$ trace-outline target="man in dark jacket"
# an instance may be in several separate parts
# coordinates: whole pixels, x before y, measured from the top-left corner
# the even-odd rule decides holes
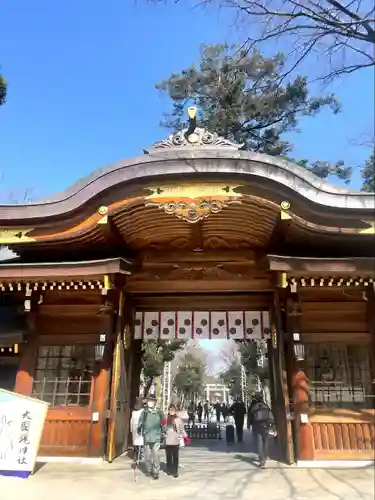
[[[188,415],[188,424],[190,424],[190,421],[194,426],[195,421],[196,407],[194,402],[192,400],[188,407],[187,411]]]
[[[217,401],[215,405],[214,406],[215,411],[216,415],[216,419],[217,423],[220,423],[221,408],[221,404]]]
[[[257,401],[256,395],[255,394],[252,398],[247,410],[247,428],[249,431],[251,426],[252,410]]]
[[[227,404],[225,403],[223,403],[221,407],[221,412],[223,416],[224,422],[225,423],[229,422],[228,421],[228,414],[229,410]]]
[[[250,418],[252,427],[257,444],[260,466],[261,468],[265,468],[266,461],[268,457],[268,446],[270,430],[274,431],[274,418],[270,408],[264,401],[262,391],[256,394],[254,403],[252,404]]]
[[[197,410],[198,422],[201,423],[202,423],[202,419],[203,407],[200,401],[197,406]]]
[[[238,398],[236,402],[232,405],[229,411],[230,414],[233,415],[235,423],[237,438],[238,442],[242,442],[243,440],[243,435],[244,419],[246,412],[246,407],[244,403],[242,402],[240,398]]]
[[[155,479],[159,479],[160,467],[159,451],[162,438],[166,431],[166,421],[162,412],[156,408],[156,398],[150,397],[147,401],[147,408],[145,409],[140,417],[138,427],[138,433],[144,436],[144,450],[146,470],[146,474],[153,477]]]
[[[210,402],[206,401],[203,406],[204,412],[204,419],[207,423],[209,419],[209,403]]]

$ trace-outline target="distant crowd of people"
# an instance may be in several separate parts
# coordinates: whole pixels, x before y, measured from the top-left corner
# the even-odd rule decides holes
[[[197,405],[193,402],[190,403],[187,409],[188,417],[188,423],[195,423],[197,417],[198,423],[209,422],[215,413],[217,422],[220,422],[222,417],[224,422],[228,421],[230,410],[229,406],[225,402],[221,403],[217,402],[213,405],[207,400],[203,404],[200,401]]]

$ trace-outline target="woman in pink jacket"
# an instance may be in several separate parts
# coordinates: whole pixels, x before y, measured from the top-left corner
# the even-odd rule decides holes
[[[176,478],[178,477],[179,459],[179,448],[185,444],[190,444],[190,441],[185,430],[183,421],[177,414],[176,408],[174,405],[170,405],[168,410],[167,423],[167,430],[165,444],[167,468],[167,474]]]

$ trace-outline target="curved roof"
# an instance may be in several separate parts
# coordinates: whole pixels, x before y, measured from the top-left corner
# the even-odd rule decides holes
[[[156,144],[142,155],[95,171],[66,190],[49,199],[26,205],[0,205],[0,225],[4,228],[17,227],[23,247],[32,241],[35,250],[41,244],[57,245],[63,240],[82,245],[95,243],[98,247],[105,246],[106,242],[97,224],[99,207],[104,206],[109,208],[114,221],[127,245],[138,250],[148,245],[165,243],[181,238],[189,237],[191,228],[156,208],[145,208],[150,190],[167,185],[174,187],[187,183],[191,187],[198,184],[228,183],[241,199],[241,205],[232,207],[205,220],[205,239],[212,241],[226,231],[229,242],[233,238],[257,246],[266,246],[280,213],[280,205],[284,200],[288,201],[293,218],[291,231],[295,242],[315,244],[317,234],[321,237],[351,237],[372,232],[375,208],[374,195],[335,187],[300,166],[281,159],[258,153],[240,150],[240,146],[221,138],[202,129],[197,128],[188,138],[184,130]],[[0,243],[9,244],[5,237],[2,242],[0,233]],[[18,251],[17,241],[11,247]]]
[[[265,186],[275,183],[289,196],[297,195],[318,209],[331,208],[365,211],[369,213],[375,210],[374,194],[343,189],[332,185],[314,175],[306,169],[290,162],[263,154],[246,151],[229,151],[213,148],[209,150],[203,149],[179,149],[168,151],[162,151],[125,160],[103,169],[99,169],[76,183],[65,191],[57,194],[50,199],[39,201],[25,205],[0,205],[1,220],[30,219],[41,217],[53,217],[79,208],[104,191],[123,183],[150,179],[171,177],[172,179],[182,175],[196,177],[210,174],[218,179],[225,176],[248,178],[249,182],[256,180],[262,180]]]

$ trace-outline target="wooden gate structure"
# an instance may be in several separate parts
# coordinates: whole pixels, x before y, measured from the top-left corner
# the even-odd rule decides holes
[[[15,391],[39,397],[50,403],[40,455],[106,456],[110,461],[127,449],[130,411],[139,387],[141,346],[144,338],[253,338],[260,334],[268,337],[273,395],[283,458],[288,462],[325,459],[373,459],[375,446],[374,401],[374,370],[375,308],[374,293],[375,263],[373,255],[375,203],[373,194],[353,192],[331,186],[299,166],[274,157],[240,150],[239,146],[199,127],[190,136],[186,129],[154,145],[142,155],[98,171],[50,200],[26,205],[0,206],[0,244],[14,252],[14,257],[0,262],[0,304],[12,305],[27,316],[23,339],[19,346],[19,363]]]

